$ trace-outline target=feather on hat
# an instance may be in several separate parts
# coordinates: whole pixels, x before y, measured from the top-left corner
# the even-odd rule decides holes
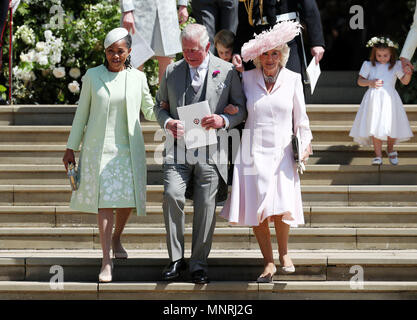
[[[247,62],[254,59],[259,56],[263,53],[270,50],[283,45],[290,41],[296,36],[300,33],[301,26],[299,22],[291,21],[282,21],[284,22],[277,23],[274,27],[255,36],[255,38],[250,40],[243,45],[241,50],[241,54],[243,61]]]

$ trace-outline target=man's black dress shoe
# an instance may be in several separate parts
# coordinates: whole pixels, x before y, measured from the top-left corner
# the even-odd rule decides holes
[[[207,274],[204,270],[199,270],[192,272],[191,276],[192,278],[192,282],[196,283],[197,284],[206,284],[210,282],[210,281]]]
[[[186,270],[186,263],[184,259],[183,258],[169,263],[169,265],[163,270],[163,274],[162,275],[164,280],[173,280],[179,277],[182,271]]]

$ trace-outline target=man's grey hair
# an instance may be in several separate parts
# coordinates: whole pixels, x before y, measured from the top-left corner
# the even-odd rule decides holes
[[[202,48],[205,48],[209,41],[209,36],[206,27],[200,24],[193,23],[195,24],[190,24],[185,27],[182,31],[180,36],[181,44],[183,39],[194,39],[192,40],[198,39]]]

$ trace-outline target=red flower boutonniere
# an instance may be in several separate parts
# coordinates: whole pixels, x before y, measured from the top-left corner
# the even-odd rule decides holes
[[[217,77],[218,74],[220,74],[220,70],[216,70],[212,73],[212,77],[214,78]]]

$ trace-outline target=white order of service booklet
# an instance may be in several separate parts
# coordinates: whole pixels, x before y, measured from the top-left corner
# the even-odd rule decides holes
[[[320,64],[316,64],[315,62],[315,58],[314,56],[306,70],[308,77],[310,81],[311,95],[313,95],[318,79],[321,73]]]
[[[185,134],[184,138],[187,149],[202,147],[208,145],[217,144],[217,137],[215,129],[211,129],[207,130],[203,127],[201,125],[202,118],[211,114],[210,108],[207,100],[204,101],[185,106],[177,108],[179,119],[183,122]]]

